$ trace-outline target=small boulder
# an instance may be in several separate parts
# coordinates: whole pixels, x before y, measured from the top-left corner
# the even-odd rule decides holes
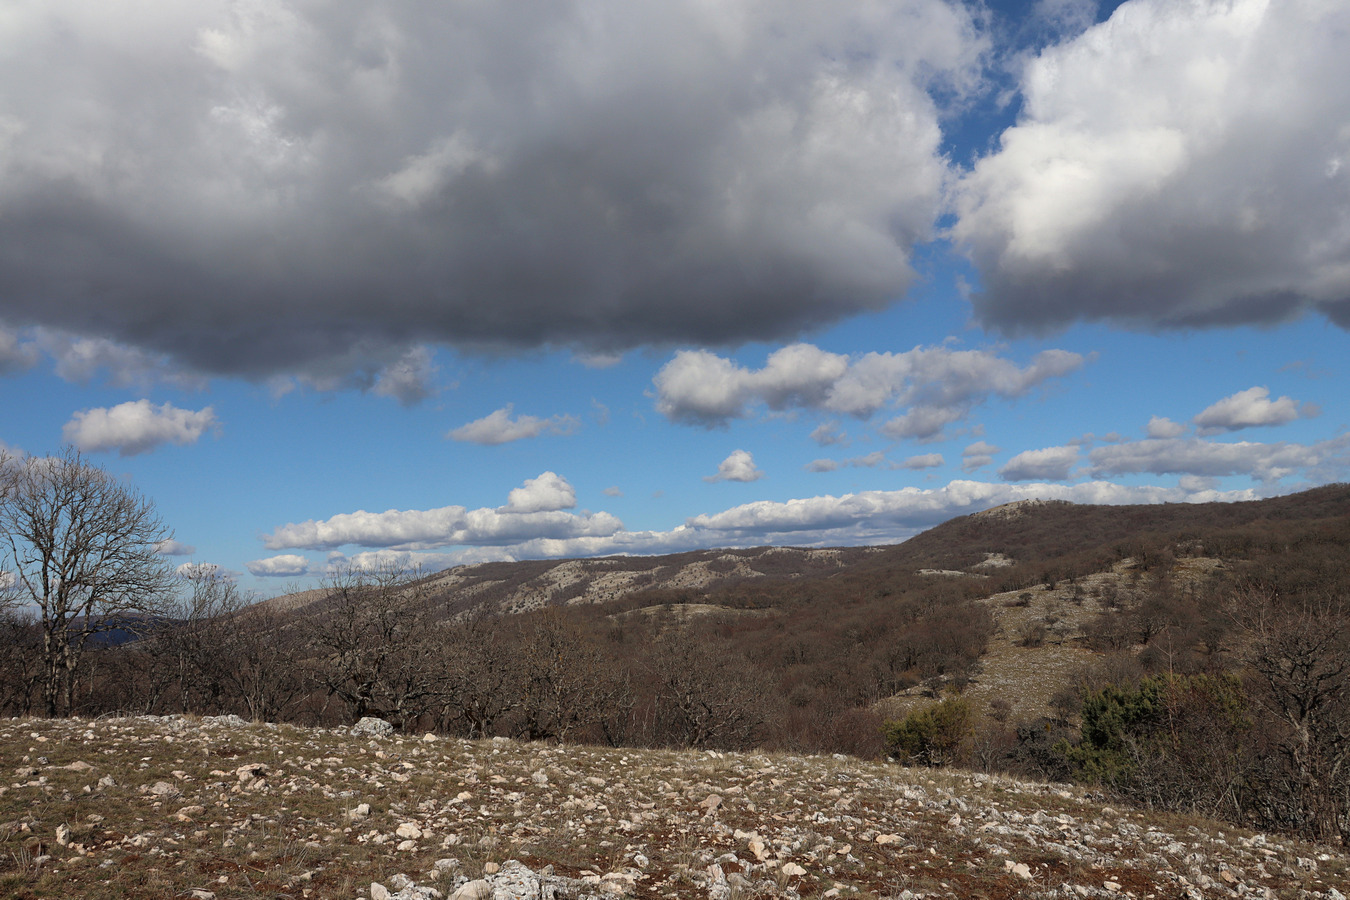
[[[394,729],[392,724],[382,719],[374,717],[363,717],[354,725],[350,729],[349,733],[354,736],[386,737],[392,733]]]

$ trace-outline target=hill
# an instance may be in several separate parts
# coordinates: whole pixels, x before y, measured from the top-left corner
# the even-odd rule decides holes
[[[75,897],[326,898],[538,897],[607,898],[914,898],[1231,897],[1343,900],[1350,876],[1350,859],[1341,851],[1191,817],[1179,817],[1113,804],[1076,787],[824,756],[614,749],[406,735],[385,736],[214,719],[140,717],[89,721],[0,720],[0,771],[11,773],[0,787],[0,894],[20,900]]]

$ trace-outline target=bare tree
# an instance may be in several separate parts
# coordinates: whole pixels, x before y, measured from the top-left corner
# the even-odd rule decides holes
[[[1285,597],[1253,590],[1239,592],[1230,610],[1247,639],[1246,662],[1254,676],[1256,698],[1272,725],[1270,738],[1274,755],[1267,758],[1264,776],[1271,787],[1264,801],[1281,809],[1271,816],[1317,840],[1350,839],[1350,599],[1339,597]]]
[[[27,459],[2,465],[6,487],[0,500],[0,529],[5,569],[19,605],[35,607],[42,639],[42,683],[46,715],[69,715],[73,708],[75,677],[91,638],[106,631],[138,627],[160,612],[172,585],[172,571],[157,547],[171,536],[147,499],[103,470],[88,463],[75,450],[67,449],[59,456]]]
[[[144,661],[148,710],[167,702],[183,712],[202,714],[221,712],[226,704],[231,671],[243,661],[237,653],[239,623],[237,615],[251,600],[240,591],[236,582],[214,565],[194,564],[184,568],[178,595],[166,611],[166,616],[141,644],[140,651]]]
[[[327,597],[318,604],[323,617],[314,628],[314,643],[318,652],[312,663],[314,677],[328,692],[346,702],[354,719],[372,715],[388,718],[400,725],[426,712],[434,693],[429,656],[424,650],[431,613],[423,591],[416,585],[417,573],[397,566],[384,566],[370,571],[352,568],[333,576],[327,586]]]
[[[518,734],[526,740],[555,739],[564,743],[575,731],[599,722],[621,694],[622,684],[614,675],[612,668],[591,637],[574,623],[568,622],[557,609],[542,611],[526,635],[521,650],[519,664],[523,674]]]
[[[438,632],[437,641],[440,663],[437,681],[440,725],[445,729],[456,723],[462,724],[471,738],[488,737],[498,721],[521,706],[525,691],[525,677],[519,661],[523,641],[517,622],[512,618],[481,612],[468,620]]]

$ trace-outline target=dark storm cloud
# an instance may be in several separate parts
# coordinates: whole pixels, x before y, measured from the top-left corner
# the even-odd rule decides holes
[[[1026,68],[1022,81],[1024,105],[1018,124],[1003,133],[999,150],[979,161],[958,187],[956,237],[964,243],[981,273],[981,288],[973,300],[983,323],[1011,332],[1042,331],[1087,318],[1146,328],[1271,323],[1316,309],[1344,328],[1350,326],[1350,73],[1350,6],[1329,0],[1196,0],[1135,0],[1120,6],[1108,21],[1043,53]]]
[[[959,92],[971,86],[982,45],[966,12],[935,0],[879,0],[840,8],[805,2],[609,2],[416,4],[240,2],[97,4],[61,0],[11,11],[0,32],[0,327],[41,326],[119,342],[198,370],[259,376],[289,371],[325,378],[398,364],[409,347],[422,342],[522,346],[566,342],[603,350],[656,341],[718,342],[777,337],[895,300],[910,282],[909,250],[930,233],[945,173],[931,84]]]

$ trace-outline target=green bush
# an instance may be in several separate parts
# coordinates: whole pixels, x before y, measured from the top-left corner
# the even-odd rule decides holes
[[[1113,685],[1086,693],[1083,697],[1081,738],[1077,746],[1062,748],[1082,781],[1104,784],[1134,792],[1167,782],[1174,795],[1180,786],[1178,780],[1207,780],[1228,772],[1224,762],[1240,750],[1241,736],[1250,725],[1241,683],[1235,676],[1167,675],[1144,677],[1137,686]]]
[[[900,721],[887,722],[883,727],[888,750],[905,764],[935,767],[959,765],[967,759],[974,733],[974,714],[969,701],[959,697],[952,697],[910,714]]]

